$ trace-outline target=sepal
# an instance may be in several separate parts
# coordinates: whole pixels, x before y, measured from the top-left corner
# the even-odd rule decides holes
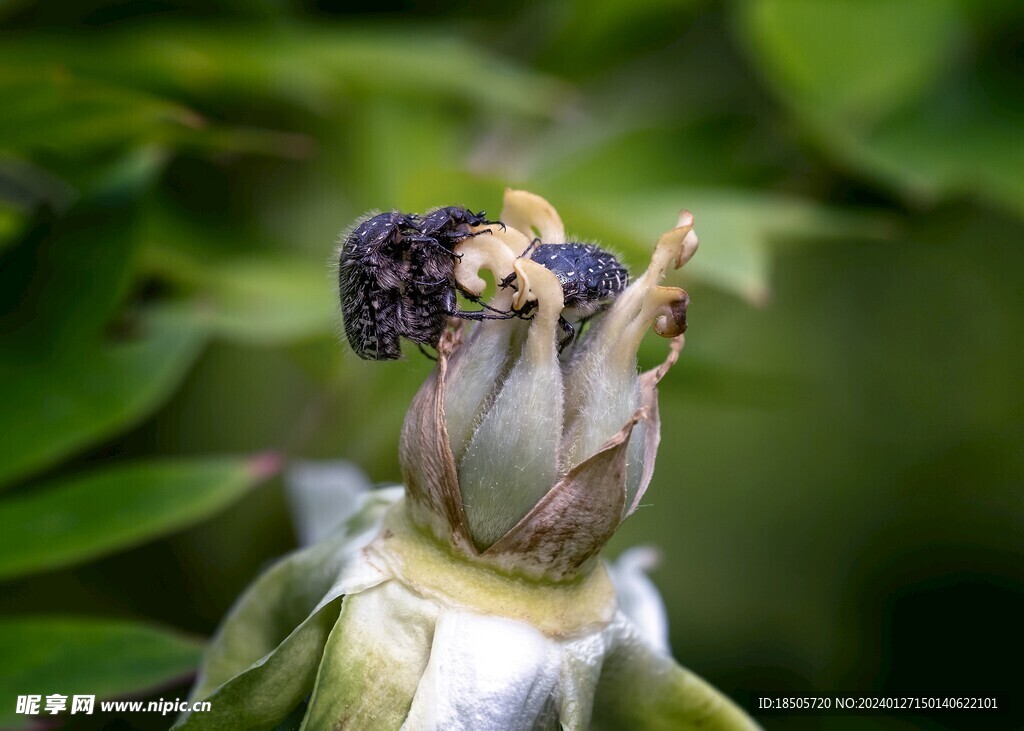
[[[592,728],[599,730],[629,729],[635,731],[755,731],[761,727],[727,697],[698,676],[678,664],[669,656],[654,649],[624,614],[620,613],[609,627],[609,644],[596,694]]]

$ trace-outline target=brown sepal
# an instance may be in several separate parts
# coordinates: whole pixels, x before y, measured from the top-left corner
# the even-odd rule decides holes
[[[448,360],[459,339],[458,331],[447,331],[438,345],[438,366],[417,393],[408,411],[402,429],[399,447],[400,464],[405,484],[411,518],[415,524],[429,527],[440,540],[452,542],[466,553],[477,554],[469,537],[468,523],[463,508],[455,461],[450,448],[444,410],[445,380]]]
[[[669,352],[664,362],[658,366],[645,372],[640,375],[641,393],[641,411],[645,413],[644,420],[646,424],[644,452],[644,466],[640,484],[626,515],[630,515],[636,510],[652,479],[660,440],[660,420],[657,385],[678,359],[685,341],[684,336],[680,335],[671,340]]]
[[[482,554],[500,567],[558,581],[570,578],[609,541],[620,523],[625,502],[626,450],[635,424],[646,415],[641,407],[621,430],[611,438],[592,456],[574,468],[553,487],[513,528]]]

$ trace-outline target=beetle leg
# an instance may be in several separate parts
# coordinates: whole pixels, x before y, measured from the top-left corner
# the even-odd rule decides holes
[[[437,362],[438,358],[436,356],[431,354],[425,350],[422,344],[417,344],[418,349],[424,356],[430,360]]]
[[[576,332],[574,326],[567,320],[563,317],[559,315],[558,324],[565,334],[565,337],[560,340],[558,345],[558,349],[560,353],[576,338]]]

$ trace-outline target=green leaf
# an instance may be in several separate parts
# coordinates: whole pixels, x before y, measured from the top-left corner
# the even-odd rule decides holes
[[[640,731],[754,731],[761,728],[732,701],[702,679],[679,665],[670,657],[653,650],[629,627],[624,637],[620,637],[605,659],[596,693],[592,728],[597,729],[633,729]]]
[[[56,693],[68,696],[68,708],[73,694],[94,695],[99,699],[138,693],[187,675],[197,664],[201,651],[201,642],[167,630],[131,621],[77,617],[13,617],[0,620],[0,657],[4,658],[5,670],[0,681],[0,693],[6,700],[0,708],[0,728],[15,728],[28,723],[33,717],[14,714],[16,695],[29,694],[46,695]]]
[[[841,165],[866,174],[897,190],[915,204],[932,204],[941,196],[966,195],[992,200],[1020,215],[1024,214],[1024,178],[1019,174],[1024,161],[1024,116],[1016,102],[1024,89],[1018,76],[1007,70],[994,37],[1013,20],[1004,17],[1008,8],[997,8],[991,17],[959,2],[920,0],[846,0],[828,4],[804,0],[770,0],[742,5],[741,36],[770,83],[816,142]],[[955,52],[973,41],[971,53]],[[976,15],[974,29],[966,18]]]
[[[410,107],[404,100],[373,95],[362,104],[347,138],[352,169],[348,173],[359,182],[357,190],[358,202],[369,208],[380,207],[382,201],[389,201],[386,207],[423,212],[450,198],[444,197],[453,183],[449,176],[457,176],[455,161],[461,161],[466,153],[465,140],[470,131],[462,128],[450,114],[428,105]]]
[[[64,181],[48,172],[39,166],[23,158],[0,154],[0,207],[6,210],[13,209],[21,214],[23,219],[22,224],[15,228],[8,228],[6,222],[0,236],[0,250],[6,245],[11,245],[27,232],[32,221],[31,214],[41,209],[56,210],[66,210],[80,194]]]
[[[312,336],[333,333],[337,326],[336,286],[327,260],[305,257],[283,250],[274,250],[256,245],[237,253],[224,253],[224,234],[164,210],[153,209],[148,214],[142,267],[147,273],[179,286],[186,298],[176,307],[180,313],[216,336],[248,344],[271,345],[294,342]]]
[[[69,350],[78,345],[92,345],[98,334],[110,321],[126,296],[134,275],[139,240],[131,207],[125,205],[120,196],[112,194],[77,206],[59,218],[45,217],[26,239],[7,253],[0,268],[0,322],[6,332],[38,346],[45,341],[56,350]]]
[[[213,335],[238,342],[261,345],[285,344],[313,336],[331,333],[336,329],[338,320],[335,286],[330,280],[330,271],[326,263],[317,264],[293,255],[266,252],[234,257],[224,257],[211,261],[187,282],[195,288],[188,304],[183,305],[182,311],[190,311],[197,321]],[[186,276],[178,276],[179,281],[184,282]]]
[[[16,205],[11,202],[0,199],[0,253],[19,239],[27,229],[29,217],[23,207]]]
[[[0,68],[0,98],[4,103],[5,113],[0,119],[0,150],[36,156],[42,153],[76,157],[85,156],[97,150],[133,146],[141,143],[166,140],[175,126],[197,123],[195,116],[182,107],[149,94],[77,77],[51,64],[25,64],[13,59]]]
[[[922,96],[946,69],[947,54],[957,38],[958,14],[952,0],[835,0],[824,4],[814,0],[766,0],[742,4],[741,21],[770,78],[823,111],[858,119],[872,120]]]
[[[193,323],[153,311],[139,320],[139,338],[72,351],[47,352],[32,348],[0,346],[0,430],[6,437],[0,441],[0,485],[28,474],[138,422],[171,395],[199,354],[205,337]]]
[[[273,458],[258,457],[254,459],[218,459],[147,462],[122,465],[33,486],[31,492],[0,502],[0,524],[7,526],[0,536],[0,580],[35,572],[83,562],[111,552],[133,546],[206,518],[229,504],[276,467]]]
[[[70,73],[66,66],[55,68],[51,61],[13,58],[6,69],[0,68],[0,100],[5,106],[5,115],[0,118],[0,152],[41,160],[80,187],[85,186],[102,162],[141,149],[193,148],[221,152],[248,153],[296,158],[308,156],[312,151],[312,139],[300,134],[216,123],[178,102],[147,92]]]
[[[5,39],[0,46],[0,69],[68,68],[82,76],[154,91],[216,101],[217,105],[260,96],[322,112],[342,97],[353,93],[394,94],[421,101],[462,100],[482,109],[545,116],[552,114],[566,87],[547,77],[521,69],[459,38],[427,32],[421,27],[399,30],[390,27],[274,26],[175,27],[164,25],[154,29],[135,28],[129,33],[92,34],[87,38],[35,36]]]
[[[882,178],[903,188],[912,196],[928,200],[951,195],[978,195],[979,191],[990,196],[1001,205],[1023,215],[1024,205],[1024,117],[1005,114],[993,109],[985,110],[985,103],[980,101],[968,111],[946,113],[930,104],[885,123],[868,139],[856,143],[851,151],[853,158]]]
[[[575,228],[613,248],[625,247],[635,261],[646,262],[660,234],[674,227],[680,210],[685,209],[693,213],[701,247],[683,271],[688,275],[709,282],[757,304],[764,303],[769,295],[770,247],[783,241],[806,237],[857,237],[887,235],[889,226],[877,216],[828,208],[801,199],[783,196],[758,194],[737,190],[701,191],[660,189],[649,193],[637,193],[612,198],[588,197],[585,201],[557,198],[559,211],[571,230]]]

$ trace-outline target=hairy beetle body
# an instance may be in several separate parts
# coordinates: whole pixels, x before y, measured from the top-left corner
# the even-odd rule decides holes
[[[451,206],[437,209],[423,216],[394,212],[377,214],[360,222],[344,240],[339,252],[339,293],[346,336],[356,355],[369,360],[393,360],[401,357],[400,340],[404,338],[421,345],[436,346],[446,326],[448,317],[469,314],[458,312],[456,283],[454,278],[455,246],[472,235],[469,228],[488,223],[483,212],[475,213],[463,207]]]

